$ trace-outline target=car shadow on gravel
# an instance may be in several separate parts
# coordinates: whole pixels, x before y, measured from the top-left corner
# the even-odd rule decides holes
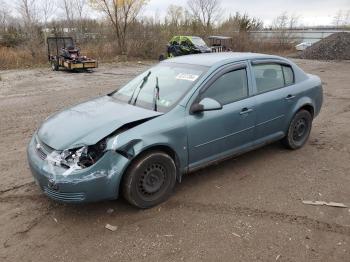
[[[81,74],[85,73],[89,74],[96,73],[96,71],[94,70],[73,70],[65,69],[61,69],[57,71],[53,71],[58,73],[60,72],[68,74]]]
[[[225,177],[229,177],[230,179],[241,180],[247,178],[246,174],[241,174],[236,170],[237,164],[241,167],[254,165],[255,161],[261,158],[268,157],[272,157],[272,155],[283,153],[288,153],[293,152],[282,146],[280,142],[275,142],[275,143],[267,145],[252,151],[236,156],[231,157],[219,162],[196,171],[184,176],[182,181],[176,188],[179,194],[183,188],[199,186],[203,183],[217,181]]]

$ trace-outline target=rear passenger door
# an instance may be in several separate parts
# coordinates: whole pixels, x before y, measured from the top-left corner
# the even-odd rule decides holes
[[[252,61],[252,69],[255,86],[257,108],[255,140],[259,143],[268,140],[274,140],[283,137],[286,131],[287,121],[286,117],[289,111],[295,102],[294,86],[294,74],[291,66],[283,61],[265,61],[258,60],[256,61]]]

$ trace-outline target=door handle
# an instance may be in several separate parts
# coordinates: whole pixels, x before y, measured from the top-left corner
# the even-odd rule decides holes
[[[295,98],[295,95],[290,94],[286,97],[284,98],[287,100],[289,100]]]
[[[240,115],[247,114],[253,111],[253,109],[252,108],[248,108],[246,107],[242,109],[240,113]]]

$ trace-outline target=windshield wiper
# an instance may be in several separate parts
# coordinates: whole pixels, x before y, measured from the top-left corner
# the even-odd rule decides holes
[[[156,77],[156,85],[154,89],[154,95],[153,99],[154,111],[157,111],[157,100],[159,100],[159,88],[158,77]]]
[[[141,90],[147,81],[151,73],[151,71],[149,71],[147,75],[143,78],[141,84],[139,86],[139,90],[137,95],[134,101],[133,105],[135,105],[138,97],[140,93]],[[136,89],[137,91],[138,86],[137,85],[134,89],[132,94],[129,100],[128,99],[128,104],[130,104],[134,96]]]

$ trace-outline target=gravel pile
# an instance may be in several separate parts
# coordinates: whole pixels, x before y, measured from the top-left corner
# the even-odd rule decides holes
[[[350,33],[344,32],[335,33],[317,42],[303,51],[301,54],[301,58],[309,59],[330,60],[339,60],[350,59]]]

